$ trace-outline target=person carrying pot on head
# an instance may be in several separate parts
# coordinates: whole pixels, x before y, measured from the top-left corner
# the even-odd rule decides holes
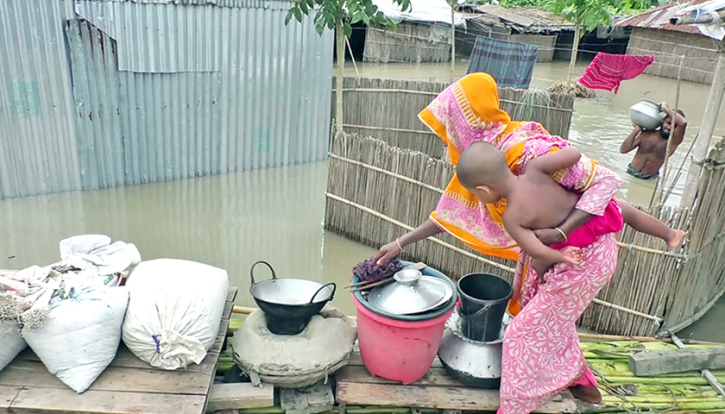
[[[483,204],[453,176],[430,219],[414,230],[382,247],[377,256],[380,265],[399,255],[406,246],[441,232],[448,232],[479,253],[518,261],[514,282],[514,294],[507,309],[515,317],[508,329],[503,348],[500,414],[529,413],[566,388],[570,388],[576,397],[592,403],[601,401],[595,378],[587,366],[580,347],[575,323],[613,274],[617,264],[618,250],[614,233],[605,234],[583,250],[581,265],[557,264],[546,274],[556,276],[542,285],[531,266],[531,257],[520,251],[504,228],[502,218],[507,205],[504,198],[493,204]],[[516,175],[523,173],[529,161],[571,145],[566,140],[551,135],[537,122],[513,122],[507,113],[499,108],[498,88],[493,78],[485,73],[472,73],[451,85],[420,113],[419,118],[447,144],[452,164],[457,165],[462,153],[474,143],[485,142],[493,145],[504,154],[507,166]],[[561,243],[575,230],[595,216],[602,216],[622,183],[612,171],[598,165],[595,161],[582,156],[574,165],[555,174],[553,179],[566,188],[581,194],[576,207],[558,227],[534,231],[536,237],[546,245]],[[639,230],[646,215],[619,201],[624,222]]]
[[[641,126],[635,125],[633,130],[620,146],[620,153],[625,154],[637,149],[636,153],[627,170],[628,174],[636,178],[647,180],[658,178],[660,169],[664,163],[668,150],[671,156],[676,149],[683,141],[686,132],[687,122],[685,115],[681,110],[674,111],[664,102],[660,104],[660,110],[666,114],[664,121],[660,127],[655,130],[644,130]]]

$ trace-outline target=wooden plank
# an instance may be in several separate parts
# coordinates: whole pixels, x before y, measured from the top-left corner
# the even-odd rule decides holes
[[[110,364],[108,369],[115,368],[131,368],[166,371],[152,366],[141,360],[137,357],[122,343],[121,343],[117,354],[113,362]],[[15,361],[37,362],[41,362],[35,353],[28,347],[16,357]],[[183,371],[192,372],[203,372],[203,365],[192,364]]]
[[[209,376],[209,380],[207,390],[207,398],[206,398],[201,412],[207,412],[210,399],[208,397],[211,392],[215,376],[219,361],[219,355],[223,346],[226,336],[234,303],[233,302],[236,297],[238,290],[236,287],[230,288],[230,289],[227,303],[223,312],[219,330],[216,340],[204,361],[213,359],[213,365]]]
[[[140,369],[114,368],[105,370],[89,389],[103,391],[139,392],[173,394],[186,394],[207,395],[216,359],[209,358],[201,364],[206,366],[205,372],[171,371],[152,369]],[[35,362],[15,361],[0,372],[0,385],[39,388],[51,388],[64,389],[69,388],[50,373],[41,363]]]
[[[638,376],[654,376],[663,374],[693,371],[698,371],[706,369],[725,369],[725,348],[713,348],[711,349],[685,349],[644,352],[635,353],[629,357],[629,365],[631,370]]]
[[[267,383],[263,388],[255,387],[250,383],[232,383],[230,384],[216,384],[212,386],[208,401],[207,412],[213,412],[223,410],[230,410],[274,407],[274,387]]]
[[[17,396],[22,388],[10,386],[0,386],[0,413],[7,413],[10,406],[13,401]]]
[[[498,390],[490,390],[450,387],[432,387],[409,385],[409,386],[385,384],[363,384],[346,382],[337,384],[337,402],[348,405],[367,405],[400,407],[431,408],[442,410],[482,411],[492,412],[497,410],[499,406],[499,397]],[[535,412],[546,414],[569,413],[577,412],[578,405],[570,394],[568,392],[555,397]]]
[[[136,414],[140,413],[149,414],[198,414],[202,412],[205,397],[200,395],[177,395],[142,393],[95,391],[90,390],[80,395],[66,387],[58,389],[37,388],[23,389],[15,399],[11,406],[12,414],[66,414],[73,413],[96,414]]]
[[[348,365],[359,366],[364,366],[362,359],[359,352],[355,350],[351,355]],[[433,361],[432,366],[434,368],[442,368],[442,365],[439,360],[437,356]]]
[[[340,369],[336,374],[337,383],[346,382],[376,384],[399,384],[399,382],[391,381],[383,378],[372,376],[363,366],[347,366]],[[413,385],[430,386],[457,387],[466,387],[466,385],[459,382],[449,376],[443,368],[431,368],[427,375]]]
[[[313,386],[301,389],[284,389],[280,390],[280,399],[281,407],[285,410],[286,414],[316,414],[331,411],[334,407],[335,401],[331,385],[323,382],[319,382]]]

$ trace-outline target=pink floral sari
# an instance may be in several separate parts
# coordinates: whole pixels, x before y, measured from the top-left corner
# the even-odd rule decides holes
[[[553,267],[546,275],[547,284],[540,286],[526,254],[521,253],[503,227],[502,216],[506,208],[505,200],[495,205],[481,205],[475,197],[462,186],[454,175],[431,218],[437,225],[482,254],[519,260],[514,282],[514,296],[509,305],[509,312],[516,316],[507,331],[504,347],[500,413],[514,414],[531,412],[560,391],[572,385],[596,386],[596,381],[587,367],[579,345],[575,322],[611,277],[616,267],[617,251],[614,235],[610,234],[601,237],[585,250],[584,263],[577,267],[561,264]],[[529,160],[562,148],[570,144],[561,138],[550,135],[539,123],[515,123],[500,109],[496,83],[490,75],[474,72],[450,86],[435,99],[418,117],[447,144],[452,164],[456,164],[462,152],[474,142],[485,141],[497,146],[505,155],[511,171],[518,175],[524,171]],[[575,166],[557,173],[553,178],[565,187],[582,194],[576,208],[601,217],[620,185],[620,180],[615,174],[583,156]]]

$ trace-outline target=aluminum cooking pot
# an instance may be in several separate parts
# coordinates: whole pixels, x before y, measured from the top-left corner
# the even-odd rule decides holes
[[[630,107],[629,110],[630,119],[634,124],[639,126],[646,130],[654,130],[661,126],[666,116],[664,112],[661,111],[660,105],[648,100],[642,100],[642,101]]]
[[[336,291],[335,283],[322,284],[312,281],[300,279],[278,279],[274,270],[270,264],[260,260],[254,264],[250,271],[251,286],[250,293],[259,307],[265,314],[268,329],[273,333],[279,335],[296,335],[304,330],[312,316],[320,312],[327,302],[332,300]],[[260,264],[267,266],[273,275],[271,279],[257,283],[254,277],[254,268]]]
[[[499,388],[502,371],[502,364],[503,327],[496,340],[488,342],[475,341],[468,338],[462,333],[460,324],[461,320],[458,312],[454,312],[448,322],[448,326],[444,333],[438,353],[438,357],[447,373],[453,378],[461,382],[477,388],[495,389]]]

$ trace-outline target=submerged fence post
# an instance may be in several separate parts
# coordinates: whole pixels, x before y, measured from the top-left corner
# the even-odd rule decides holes
[[[456,51],[455,44],[455,0],[451,0],[451,77],[450,82],[452,83],[454,80]]]
[[[699,179],[702,168],[702,161],[706,158],[714,129],[716,124],[725,91],[725,52],[722,41],[719,45],[719,54],[716,68],[697,140],[694,144],[692,159],[689,170],[681,201],[680,206],[684,208],[691,208],[694,202],[697,192]]]

